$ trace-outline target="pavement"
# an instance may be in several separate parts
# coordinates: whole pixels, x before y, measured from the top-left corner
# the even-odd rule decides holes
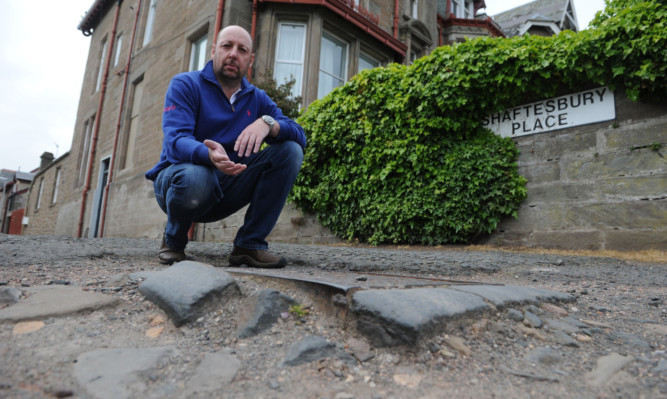
[[[53,249],[62,252],[64,263],[78,265],[73,270],[91,274],[80,280],[91,282],[70,287],[68,280],[52,279],[48,285],[3,285],[0,278],[0,324],[13,325],[12,337],[27,336],[55,320],[72,318],[77,324],[90,323],[96,329],[72,326],[69,335],[96,338],[101,320],[115,319],[119,309],[129,305],[119,294],[129,294],[135,310],[144,301],[161,310],[167,320],[149,319],[151,328],[146,331],[146,346],[131,347],[88,344],[87,349],[67,348],[66,352],[74,354],[73,373],[76,382],[86,391],[80,397],[121,398],[149,392],[149,397],[204,397],[229,388],[231,381],[237,381],[251,355],[242,360],[231,348],[200,352],[187,382],[150,387],[158,371],[188,359],[183,346],[164,338],[158,346],[150,343],[165,330],[165,323],[172,323],[171,337],[188,333],[179,327],[202,325],[202,320],[226,318],[219,313],[228,303],[235,303],[233,334],[241,341],[236,350],[247,345],[260,345],[276,333],[276,325],[283,325],[287,313],[298,313],[302,304],[291,296],[296,291],[307,291],[313,299],[310,307],[339,319],[359,337],[347,339],[345,347],[322,336],[319,329],[304,329],[314,332],[287,343],[280,366],[293,367],[327,359],[354,371],[378,354],[377,348],[426,348],[443,359],[471,355],[469,344],[455,334],[442,334],[464,325],[469,336],[480,328],[509,337],[517,336],[507,324],[491,321],[499,318],[514,322],[513,331],[549,345],[532,348],[527,359],[531,364],[556,364],[570,352],[562,348],[576,348],[607,337],[622,341],[636,353],[645,353],[661,346],[647,343],[635,335],[614,332],[615,326],[579,317],[565,309],[575,307],[579,295],[589,296],[587,290],[560,292],[523,285],[502,284],[492,277],[502,270],[520,270],[520,265],[529,264],[531,275],[548,276],[565,263],[575,266],[560,270],[559,284],[569,288],[571,280],[644,280],[641,275],[653,265],[637,269],[606,259],[586,259],[588,267],[578,269],[576,257],[448,252],[384,250],[277,245],[278,251],[291,252],[290,267],[278,270],[231,268],[209,260],[218,259],[219,247],[203,243],[192,245],[197,261],[188,260],[166,267],[141,268],[129,264],[119,275],[106,279],[101,289],[95,279],[96,258],[121,254],[143,257],[154,251],[142,241],[81,241],[76,258],[67,259],[69,240],[45,238],[54,241]],[[621,370],[638,363],[657,376],[667,373],[663,350],[638,359],[629,353],[604,350],[583,380],[593,389],[607,389]],[[559,383],[561,371],[544,376],[503,365],[500,372],[528,379]],[[395,384],[406,387],[419,386],[419,373],[397,371],[393,376]],[[12,249],[3,262],[10,266],[34,268],[34,251],[18,262]],[[641,320],[659,341],[664,338],[664,324]],[[663,387],[652,380],[638,392],[662,392]],[[50,391],[48,397],[74,397],[72,389]],[[277,379],[271,379],[265,388],[274,393],[283,389]],[[0,392],[19,392],[0,376]],[[648,309],[658,309],[657,298],[649,297]],[[394,362],[385,354],[377,367]],[[250,291],[243,285],[249,280],[258,282]],[[0,353],[14,353],[6,349],[0,341]],[[208,340],[206,326],[198,329]],[[603,313],[608,311],[601,306],[592,310]],[[5,250],[14,244],[6,239]],[[41,273],[43,281],[52,275]],[[235,342],[223,337],[219,342]],[[465,280],[474,273],[475,281]],[[647,284],[663,284],[656,280]]]
[[[527,305],[548,302],[573,302],[576,298],[569,294],[534,288],[509,285],[479,285],[455,283],[449,286],[405,288],[365,289],[333,282],[330,286],[339,288],[349,296],[348,310],[357,320],[357,329],[362,333],[376,346],[417,345],[420,340],[450,321],[463,317],[469,317],[514,305]],[[224,270],[200,262],[182,261],[160,271],[132,273],[128,278],[140,283],[139,292],[165,312],[176,327],[195,320],[222,305],[231,297],[239,297],[240,291],[234,277]],[[75,287],[53,285],[28,288],[29,296],[5,308],[0,310],[0,322],[10,321],[14,322],[65,316],[116,305],[119,301],[112,296],[94,292],[87,292]],[[309,280],[304,277],[292,277],[297,281],[323,285],[328,283],[325,277]],[[244,273],[265,277],[278,274],[261,271]],[[281,311],[286,311],[288,306],[272,309],[276,318]],[[267,305],[257,305],[256,313],[262,311],[261,307]]]
[[[139,291],[144,297],[162,309],[176,328],[218,309],[231,298],[238,298],[241,292],[232,273],[331,287],[333,294],[325,300],[333,301],[338,296],[336,307],[343,307],[356,321],[356,328],[374,347],[415,346],[452,321],[467,317],[471,318],[515,305],[534,305],[545,303],[573,302],[575,298],[569,294],[528,287],[493,284],[479,285],[457,280],[435,279],[420,279],[413,276],[379,275],[377,280],[364,275],[352,279],[345,273],[319,273],[317,277],[291,272],[257,270],[229,271],[199,262],[183,261],[159,271],[131,273],[125,277],[139,285]],[[84,353],[76,360],[75,375],[81,384],[101,398],[127,397],[128,387],[135,383],[136,374],[142,370],[153,367],[177,351],[173,346],[129,349],[100,349]],[[41,327],[39,320],[83,313],[119,305],[118,299],[112,295],[84,291],[80,288],[58,285],[27,287],[29,295],[0,310],[0,322],[25,322],[18,325],[28,329]],[[296,302],[288,296],[272,289],[266,289],[249,296],[250,310],[238,334],[242,338],[259,334],[268,329]],[[352,364],[357,361],[352,355],[321,337],[309,336],[295,344],[285,356],[284,365],[295,365],[327,357],[333,357]],[[213,389],[231,380],[240,366],[235,356],[218,352],[206,358],[195,375],[193,386],[205,387],[215,381]],[[0,287],[5,296],[12,297],[12,287]]]

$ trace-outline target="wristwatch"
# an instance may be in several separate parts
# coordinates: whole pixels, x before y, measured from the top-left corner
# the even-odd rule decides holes
[[[269,115],[264,115],[260,118],[269,126],[270,129],[269,132],[271,132],[272,131],[275,124],[275,122],[274,118]]]

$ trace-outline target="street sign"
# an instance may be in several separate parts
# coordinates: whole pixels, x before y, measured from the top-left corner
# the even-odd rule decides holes
[[[483,118],[482,125],[503,137],[515,137],[546,132],[615,119],[615,105],[613,92],[607,87],[602,87],[540,101],[495,113]]]

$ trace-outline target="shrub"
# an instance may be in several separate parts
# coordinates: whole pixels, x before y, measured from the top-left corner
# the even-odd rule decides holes
[[[361,73],[322,99],[311,104],[299,121],[306,130],[309,141],[303,167],[291,196],[298,205],[316,214],[320,222],[344,239],[356,239],[372,243],[409,243],[432,244],[468,242],[478,234],[492,232],[503,217],[514,216],[526,194],[525,179],[518,174],[516,166],[517,151],[511,140],[498,137],[481,127],[482,116],[521,104],[567,92],[605,85],[627,91],[630,98],[665,98],[665,61],[667,57],[667,30],[665,26],[665,7],[661,1],[610,1],[605,11],[597,15],[593,23],[595,28],[576,33],[567,31],[552,37],[526,36],[507,39],[482,38],[451,46],[440,47],[408,67],[395,64]]]
[[[300,110],[301,96],[293,96],[292,91],[296,81],[293,77],[288,81],[278,84],[271,74],[270,74],[260,76],[260,81],[255,86],[266,92],[268,96],[272,99],[281,110],[285,116],[294,119],[299,116]]]

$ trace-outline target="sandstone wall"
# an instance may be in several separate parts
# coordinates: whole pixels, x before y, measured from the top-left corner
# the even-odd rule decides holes
[[[622,92],[615,94],[616,120],[512,139],[521,151],[518,165],[520,174],[527,178],[528,196],[520,208],[518,219],[504,220],[490,237],[482,241],[493,244],[555,248],[629,250],[654,249],[667,250],[667,110],[667,103],[651,104],[629,101]]]

